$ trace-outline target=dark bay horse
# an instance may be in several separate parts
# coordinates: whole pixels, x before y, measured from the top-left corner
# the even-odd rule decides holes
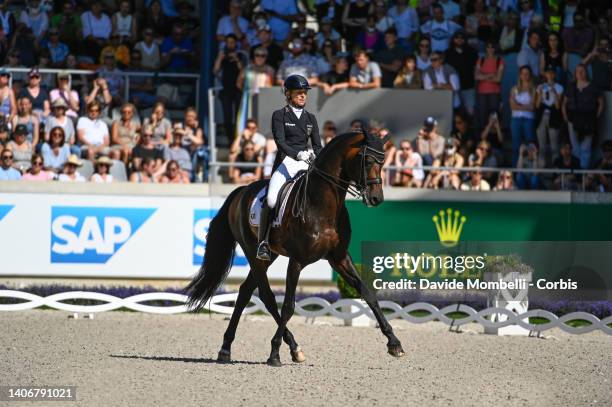
[[[405,355],[401,345],[381,310],[374,292],[363,283],[356,270],[348,251],[351,234],[350,220],[345,204],[347,191],[360,195],[367,206],[378,206],[384,199],[380,174],[384,156],[384,139],[361,133],[347,133],[334,138],[321,152],[304,176],[297,181],[287,203],[281,226],[270,230],[269,243],[274,255],[270,262],[256,259],[257,231],[249,222],[249,212],[252,201],[268,181],[259,181],[236,189],[229,195],[219,211],[210,223],[204,260],[199,272],[187,288],[189,298],[188,307],[194,310],[202,309],[228,274],[232,264],[236,242],[241,246],[249,262],[251,269],[240,289],[218,358],[222,362],[230,361],[230,350],[241,314],[248,303],[255,288],[259,287],[259,294],[267,309],[278,324],[278,328],[271,342],[271,350],[268,365],[281,366],[279,350],[282,339],[289,345],[293,362],[301,362],[305,360],[304,354],[286,326],[294,311],[296,287],[302,268],[321,259],[326,259],[335,270],[352,286],[358,291],[372,310],[384,335],[388,338],[388,353],[397,357]],[[279,254],[289,257],[286,281],[286,292],[280,315],[266,275],[267,269]]]

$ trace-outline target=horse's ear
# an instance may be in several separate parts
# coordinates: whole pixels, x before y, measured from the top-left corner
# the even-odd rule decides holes
[[[383,145],[385,145],[391,138],[391,134],[388,134],[384,136],[381,140]]]

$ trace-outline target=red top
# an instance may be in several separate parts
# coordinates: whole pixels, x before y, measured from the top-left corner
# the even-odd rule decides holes
[[[504,62],[502,58],[496,57],[498,58],[487,58],[479,60],[480,64],[480,69],[481,73],[486,74],[496,74],[499,66],[503,66]],[[501,93],[501,86],[499,82],[496,82],[487,80],[483,80],[478,82],[477,91],[479,93],[487,94],[496,93]]]

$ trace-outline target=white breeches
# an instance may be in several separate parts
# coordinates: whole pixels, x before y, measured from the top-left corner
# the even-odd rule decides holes
[[[303,161],[299,161],[287,156],[272,175],[270,180],[268,193],[267,196],[268,207],[273,208],[276,206],[278,195],[283,184],[288,180],[294,177],[299,171],[308,169],[308,164]]]

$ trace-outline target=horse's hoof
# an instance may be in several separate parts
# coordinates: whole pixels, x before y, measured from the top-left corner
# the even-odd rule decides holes
[[[267,361],[268,366],[275,367],[281,367],[282,365],[282,364],[279,358],[269,358]]]
[[[218,352],[218,355],[217,362],[222,363],[227,363],[231,362],[231,356],[230,352],[222,350]]]
[[[388,346],[388,353],[393,356],[396,357],[401,357],[405,356],[405,353],[401,345],[394,345],[392,346]]]
[[[305,361],[305,355],[303,351],[299,348],[297,348],[296,351],[291,351],[290,354],[291,352],[292,361],[295,363],[301,363]]]

